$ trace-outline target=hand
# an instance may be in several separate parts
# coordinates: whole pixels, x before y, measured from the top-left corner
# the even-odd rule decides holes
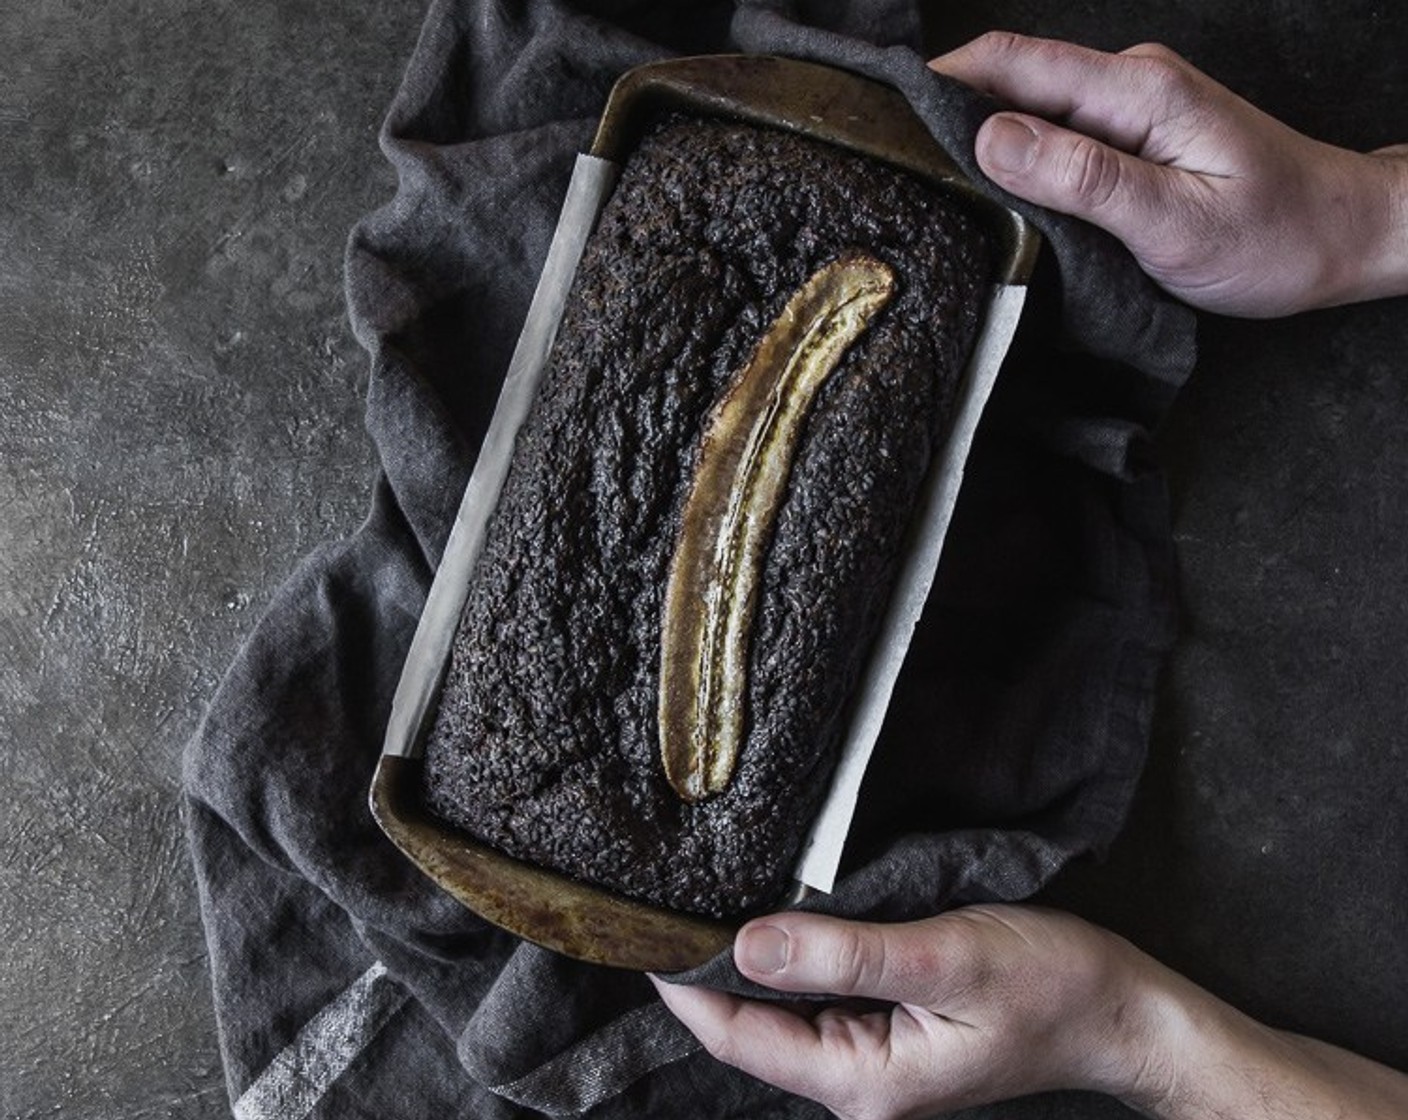
[[[1055,1087],[1156,1092],[1138,1049],[1143,1030],[1137,975],[1145,957],[1114,935],[1065,914],[1016,906],[971,907],[915,923],[882,926],[794,912],[757,920],[739,932],[734,958],[744,975],[776,990],[879,999],[895,1004],[878,1011],[832,1006],[809,1016],[780,1006],[656,982],[663,1000],[715,1056],[773,1084],[819,1101],[843,1117],[909,1117],[974,1105]]]
[[[1399,1120],[1408,1115],[1408,1076],[1333,1046],[1260,1025],[1108,932],[1069,915],[1024,906],[994,905],[967,908],[909,924],[877,925],[796,912],[756,919],[738,932],[734,957],[742,974],[774,990],[882,1000],[885,1005],[859,1007],[847,999],[809,1011],[654,980],[662,999],[715,1057],[775,1085],[818,1101],[843,1118],[913,1118],[1056,1088],[1102,1090],[1162,1120],[1204,1120],[1219,1115],[1245,1120]]]
[[[929,63],[932,68],[994,95],[1022,111],[995,113],[978,132],[975,153],[981,169],[998,185],[1028,201],[1090,221],[1123,240],[1145,271],[1170,292],[1197,307],[1226,314],[1263,317],[1408,292],[1408,146],[1364,154],[1337,148],[1303,136],[1238,97],[1165,47],[1145,44],[1114,54],[1006,33],[990,33]]]

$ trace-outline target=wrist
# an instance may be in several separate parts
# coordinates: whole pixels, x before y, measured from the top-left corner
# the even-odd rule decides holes
[[[1154,1116],[1160,1103],[1175,1091],[1183,1043],[1195,1034],[1199,1009],[1189,997],[1200,990],[1122,938],[1108,933],[1113,945],[1105,982],[1092,992],[1084,1029],[1070,1039],[1062,1087],[1102,1092]]]
[[[1129,964],[1123,1015],[1109,1037],[1100,1077],[1093,1078],[1087,1087],[1115,1096],[1129,1106],[1151,1116],[1164,1116],[1169,1101],[1176,1095],[1181,1079],[1181,1067],[1194,1045],[1208,1034],[1207,1011],[1196,998],[1201,992],[1176,973],[1131,947],[1133,957]]]
[[[1307,306],[1319,308],[1408,294],[1408,145],[1366,154],[1343,152],[1325,189],[1326,210],[1334,219],[1326,223],[1322,255],[1322,275]]]
[[[1135,1006],[1138,1025],[1123,1056],[1121,1079],[1104,1089],[1143,1114],[1161,1120],[1200,1120],[1213,1116],[1235,1116],[1245,1120],[1272,1120],[1283,1117],[1352,1117],[1356,1120],[1396,1120],[1408,1114],[1408,1076],[1336,1047],[1261,1024],[1175,973],[1151,962]]]
[[[1125,1061],[1126,1079],[1111,1092],[1127,1105],[1150,1117],[1168,1118],[1181,1113],[1187,1097],[1199,1080],[1196,1071],[1207,1062],[1215,1063],[1230,1050],[1229,1027],[1225,1020],[1226,1008],[1184,978],[1158,965],[1145,987],[1140,1002],[1140,1035],[1136,1043],[1137,1053],[1128,1054]]]
[[[1111,1034],[1103,1067],[1104,1076],[1084,1086],[1113,1096],[1143,1115],[1168,1120],[1238,1113],[1215,1111],[1220,1097],[1207,1088],[1241,1066],[1249,1053],[1264,1056],[1283,1047],[1273,1032],[1131,946],[1132,957],[1124,1026]]]

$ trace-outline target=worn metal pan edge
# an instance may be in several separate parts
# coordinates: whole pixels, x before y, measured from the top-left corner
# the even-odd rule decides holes
[[[676,971],[699,965],[729,946],[734,928],[627,899],[510,857],[434,819],[419,800],[421,760],[382,755],[374,778],[371,799],[372,814],[388,837],[432,879],[478,915],[512,933],[569,956],[595,963],[646,971]]]
[[[1006,284],[1025,284],[1030,277],[1042,239],[1031,223],[981,192],[943,150],[899,90],[861,75],[831,66],[777,56],[736,54],[686,57],[645,64],[629,71],[614,85],[590,150],[593,155],[620,162],[629,154],[652,119],[660,112],[678,108],[698,114],[727,117],[794,132],[907,170],[961,200],[982,219],[996,246],[994,281]]]
[[[590,153],[619,163],[629,153],[652,118],[662,110],[679,109],[786,129],[899,166],[964,199],[983,219],[996,245],[995,282],[1025,284],[1032,270],[1041,239],[1030,223],[978,192],[942,150],[899,92],[888,86],[837,68],[772,56],[720,55],[667,60],[631,69],[613,87]],[[729,946],[738,923],[718,922],[636,901],[510,857],[431,817],[419,800],[421,758],[385,755],[379,760],[369,797],[372,814],[387,837],[436,883],[485,920],[534,943],[584,961],[635,970],[669,972],[699,966]]]

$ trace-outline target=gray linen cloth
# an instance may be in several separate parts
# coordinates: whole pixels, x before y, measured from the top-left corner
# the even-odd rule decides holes
[[[382,466],[362,529],[310,555],[278,593],[233,663],[185,757],[185,793],[230,1097],[240,1118],[557,1115],[730,1117],[815,1116],[821,1109],[717,1065],[661,1007],[644,977],[569,961],[487,927],[421,877],[378,832],[365,803],[398,674],[537,277],[571,170],[616,77],[631,66],[672,54],[745,49],[827,61],[885,80],[904,92],[941,142],[972,174],[971,137],[992,104],[923,67],[915,9],[903,0],[669,5],[551,0],[435,0],[381,138],[401,184],[394,199],[354,228],[346,257],[349,315],[372,364],[366,420]],[[1146,439],[1193,364],[1192,314],[1161,297],[1118,245],[1080,224],[1033,212],[1051,244],[1027,316],[976,441],[943,564],[872,765],[837,890],[815,908],[888,920],[923,915],[964,901],[1026,898],[1075,854],[1101,851],[1120,827],[1144,759],[1155,675],[1173,634],[1172,556],[1162,487]],[[691,978],[745,991],[725,955]]]

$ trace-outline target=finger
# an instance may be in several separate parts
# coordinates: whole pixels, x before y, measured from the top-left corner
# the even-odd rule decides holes
[[[929,63],[932,68],[982,90],[1026,112],[1056,120],[1127,151],[1141,152],[1157,125],[1185,111],[1196,94],[1193,69],[1170,50],[1156,44],[1143,44],[1116,55],[1064,42],[993,31]]]
[[[781,1088],[819,1101],[834,1102],[854,1078],[859,1054],[838,1058],[833,1052],[835,1031],[824,1031],[806,1019],[780,1007],[707,989],[672,984],[650,977],[666,1006],[715,1058]]]
[[[962,924],[941,918],[919,923],[881,924],[847,921],[816,914],[788,913],[756,920],[741,929],[735,940],[734,959],[741,972],[758,982],[781,991],[817,993],[845,997],[858,996],[938,1010],[951,993],[971,985],[971,973],[975,963],[973,940]]]
[[[1038,205],[1081,218],[1109,231],[1138,253],[1160,231],[1167,231],[1172,222],[1204,206],[1207,186],[1197,175],[1140,159],[1090,137],[1026,115],[1000,112],[987,120],[976,137],[975,154],[982,171],[1005,190]]]

